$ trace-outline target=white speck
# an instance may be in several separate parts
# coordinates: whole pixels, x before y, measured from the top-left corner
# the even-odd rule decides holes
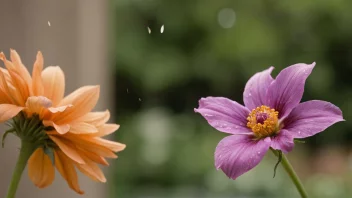
[[[301,134],[301,131],[298,131],[298,134]]]
[[[51,26],[51,24],[49,20],[48,22],[48,26]]]
[[[218,21],[221,27],[226,28],[230,28],[234,25],[236,18],[236,16],[234,10],[231,8],[224,8],[220,10],[218,14]]]
[[[140,99],[139,97],[139,101],[142,101],[141,97]]]
[[[126,90],[127,93],[129,93],[128,87]]]
[[[147,27],[149,35],[150,33],[151,35],[151,29],[148,27]]]
[[[160,31],[162,34],[164,31],[164,25],[162,25]]]

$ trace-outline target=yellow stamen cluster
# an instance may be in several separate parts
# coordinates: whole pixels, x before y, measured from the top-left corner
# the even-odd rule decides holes
[[[278,112],[273,109],[269,109],[271,108],[263,105],[261,106],[256,108],[252,110],[252,111],[247,118],[248,122],[247,127],[251,128],[257,138],[262,138],[270,136],[275,135],[278,130]]]

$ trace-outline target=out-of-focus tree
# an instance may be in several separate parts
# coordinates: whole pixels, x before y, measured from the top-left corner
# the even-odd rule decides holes
[[[193,113],[199,98],[207,96],[223,96],[242,102],[242,94],[246,81],[255,73],[275,65],[274,76],[284,67],[298,62],[311,63],[315,61],[317,65],[307,83],[303,100],[319,99],[330,101],[342,108],[346,120],[352,119],[352,111],[348,111],[352,105],[352,77],[352,14],[350,10],[352,2],[347,0],[321,1],[276,1],[272,0],[264,1],[200,0],[112,0],[113,12],[110,23],[114,26],[112,43],[116,81],[116,109],[118,121],[121,125],[119,135],[128,146],[121,159],[116,164],[115,183],[112,188],[117,197],[184,197],[225,197],[239,193],[253,196],[257,195],[270,197],[288,195],[292,192],[284,172],[280,172],[275,179],[271,179],[273,166],[275,159],[271,157],[255,170],[237,181],[228,180],[221,172],[217,172],[213,166],[213,152],[218,141],[224,135],[209,127],[201,117]],[[307,140],[300,151],[309,156],[314,154],[316,149],[330,145],[344,145],[348,148],[352,140],[352,123],[344,122],[330,128],[325,132]],[[313,188],[312,193],[319,198],[318,189],[324,189],[323,184],[315,185],[306,182]],[[342,197],[349,195],[348,187],[335,186]],[[327,179],[317,179],[321,182],[337,179],[332,176]],[[319,176],[313,176],[306,181],[312,181]],[[164,24],[164,33],[159,31]]]

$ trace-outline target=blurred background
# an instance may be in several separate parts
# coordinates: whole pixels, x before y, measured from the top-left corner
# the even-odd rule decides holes
[[[215,169],[213,155],[216,145],[226,134],[216,131],[198,114],[193,111],[201,97],[212,96],[223,96],[242,103],[242,95],[246,81],[254,74],[275,65],[274,76],[283,68],[299,62],[317,64],[306,84],[303,101],[315,99],[330,101],[341,108],[347,121],[334,125],[322,133],[307,139],[305,144],[298,144],[288,156],[311,196],[321,198],[352,197],[352,135],[351,131],[352,105],[352,80],[350,76],[352,69],[352,2],[347,0],[321,1],[277,1],[185,0],[149,0],[69,1],[6,1],[0,15],[1,29],[0,33],[1,49],[7,52],[10,47],[22,53],[28,66],[33,62],[36,50],[40,49],[49,60],[48,64],[57,64],[65,68],[68,92],[84,84],[103,84],[99,109],[110,108],[114,115],[112,122],[118,122],[122,127],[110,138],[127,144],[127,149],[119,154],[119,159],[111,162],[111,166],[104,170],[108,178],[107,185],[98,184],[81,177],[81,186],[86,192],[86,197],[127,198],[218,198],[300,197],[281,166],[273,179],[273,170],[277,159],[269,152],[265,158],[256,168],[234,181],[227,178],[222,172]],[[59,177],[52,186],[42,191],[38,190],[24,177],[22,196],[36,193],[34,197],[59,196],[76,197]],[[0,176],[10,173],[18,152],[8,145],[0,154],[11,155],[7,161],[2,163],[8,164]],[[1,180],[1,189],[6,189],[7,182]]]

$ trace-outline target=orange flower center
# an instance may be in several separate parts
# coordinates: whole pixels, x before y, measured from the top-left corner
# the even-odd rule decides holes
[[[252,111],[247,118],[248,122],[247,123],[247,127],[251,128],[251,129],[254,133],[256,137],[261,138],[271,136],[276,134],[279,128],[278,125],[278,111],[275,111],[275,109],[270,109],[270,107],[262,105],[262,106],[256,108],[252,110]]]

